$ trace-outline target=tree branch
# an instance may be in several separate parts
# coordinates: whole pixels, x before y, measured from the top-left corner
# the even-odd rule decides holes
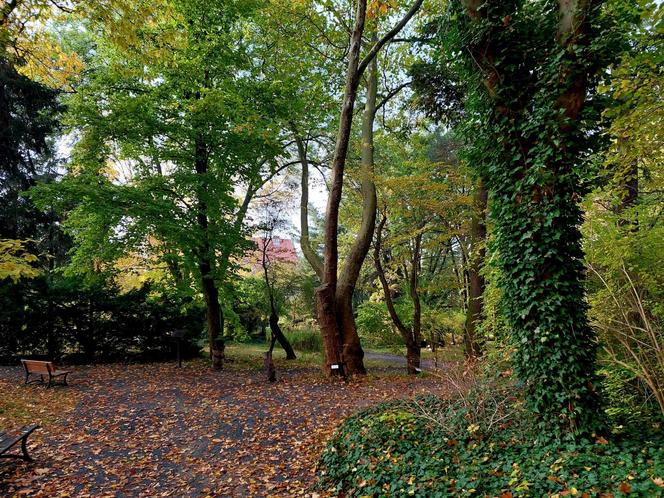
[[[367,67],[371,61],[376,56],[383,46],[395,37],[418,11],[423,3],[424,0],[416,0],[409,10],[399,22],[377,42],[361,61],[358,67],[358,75],[361,75]]]

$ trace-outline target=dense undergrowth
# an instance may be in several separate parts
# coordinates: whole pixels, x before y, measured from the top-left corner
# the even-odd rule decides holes
[[[584,441],[552,442],[543,434],[536,434],[527,423],[527,418],[513,398],[492,397],[473,406],[468,398],[452,401],[431,397],[379,405],[363,411],[346,420],[330,440],[319,462],[320,488],[337,496],[501,497],[550,496],[606,497],[635,496],[651,497],[664,496],[664,433],[657,424],[630,429],[619,427],[609,436],[595,436]]]

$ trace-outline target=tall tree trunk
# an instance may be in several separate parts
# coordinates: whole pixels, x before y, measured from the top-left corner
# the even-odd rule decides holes
[[[486,212],[488,197],[488,192],[480,178],[473,197],[473,212],[471,220],[471,252],[468,270],[469,277],[468,302],[465,325],[464,344],[465,355],[469,358],[480,356],[482,352],[481,343],[478,336],[477,328],[482,319],[483,307],[483,295],[485,287],[485,280],[481,272],[484,265],[486,250],[485,246],[486,240]]]
[[[206,312],[209,346],[213,369],[220,371],[223,367],[224,354],[223,327],[223,313],[219,301],[219,292],[214,277],[214,268],[213,255],[209,239],[209,228],[208,207],[206,199],[208,192],[208,152],[203,137],[199,135],[195,141],[195,170],[200,182],[197,194],[197,221],[202,242],[197,252],[198,266],[201,276],[202,289],[206,305]]]
[[[343,358],[349,374],[362,374],[366,373],[363,363],[363,352],[360,342],[353,312],[352,301],[355,288],[363,263],[370,248],[375,228],[377,201],[376,189],[374,179],[374,136],[373,129],[376,111],[378,76],[377,60],[375,57],[369,65],[367,76],[367,90],[366,99],[362,122],[361,141],[361,163],[360,167],[361,187],[363,202],[361,225],[359,230],[347,256],[339,278],[336,296],[338,317],[343,344]],[[372,37],[372,42],[378,41],[375,32]]]
[[[331,183],[326,212],[324,265],[321,286],[316,290],[317,312],[325,349],[326,370],[332,375],[345,375],[342,350],[343,338],[339,330],[340,326],[337,319],[337,305],[336,301],[338,257],[338,226],[339,208],[342,196],[343,177],[352,124],[353,113],[360,77],[359,71],[361,42],[365,24],[367,0],[358,0],[356,9],[354,29],[351,36],[344,94],[337,138],[332,166]]]
[[[327,371],[331,374],[364,374],[363,355],[352,312],[352,292],[357,278],[353,273],[359,270],[370,245],[371,233],[368,241],[360,240],[356,249],[358,256],[349,259],[340,285],[338,287],[338,224],[339,210],[342,194],[344,171],[352,124],[354,106],[361,76],[365,69],[373,63],[377,54],[387,42],[393,38],[409,21],[421,7],[423,0],[416,0],[402,19],[387,33],[379,40],[375,42],[364,58],[360,62],[360,52],[366,17],[367,0],[357,0],[355,22],[351,35],[345,86],[338,132],[332,164],[331,183],[326,212],[324,265],[321,286],[316,290],[317,304],[317,313],[324,343]],[[367,230],[374,227],[369,225],[370,218],[363,218],[363,226]],[[366,242],[367,247],[363,252],[363,247]]]
[[[208,334],[208,340],[212,362],[213,369],[220,371],[223,367],[225,345],[223,339],[223,311],[219,302],[219,292],[211,273],[211,268],[209,262],[205,257],[199,263],[199,267],[202,277],[202,288],[206,306],[206,314]]]
[[[471,21],[468,25],[471,56],[491,100],[488,120],[493,130],[500,130],[503,135],[491,137],[499,144],[495,165],[485,179],[491,189],[495,212],[497,243],[503,275],[504,307],[516,349],[513,359],[515,373],[526,387],[526,397],[529,408],[538,418],[540,426],[547,426],[552,435],[592,433],[602,426],[595,368],[597,343],[587,318],[584,295],[581,235],[578,226],[582,218],[579,202],[584,189],[578,166],[579,152],[585,144],[585,130],[580,124],[580,114],[586,100],[592,62],[587,54],[592,51],[591,27],[596,25],[600,2],[589,0],[558,0],[557,31],[549,33],[558,43],[558,54],[536,64],[557,72],[556,77],[542,76],[530,71],[532,78],[516,87],[512,82],[529,67],[517,67],[511,63],[532,47],[516,38],[501,41],[493,32],[509,33],[507,23],[520,12],[513,10],[515,4],[495,1],[462,0]],[[541,109],[551,109],[547,116],[536,116]],[[542,5],[542,16],[552,13]]]

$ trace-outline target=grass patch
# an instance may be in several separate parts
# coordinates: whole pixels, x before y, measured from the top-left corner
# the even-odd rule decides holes
[[[25,425],[37,423],[43,426],[49,425],[61,418],[66,417],[69,412],[73,410],[76,405],[78,392],[69,387],[62,387],[58,386],[48,389],[40,385],[31,385],[25,386],[19,373],[15,379],[0,379],[0,430],[12,430]]]
[[[321,353],[323,349],[322,337],[320,332],[316,330],[298,329],[298,330],[285,331],[285,335],[289,342],[296,351],[311,353]]]
[[[228,367],[235,370],[264,370],[263,354],[268,350],[269,346],[267,343],[228,343],[225,349]],[[304,352],[296,349],[297,360],[286,360],[286,353],[276,344],[273,353],[273,358],[276,368],[303,368],[320,367],[323,361],[321,353],[311,352]]]

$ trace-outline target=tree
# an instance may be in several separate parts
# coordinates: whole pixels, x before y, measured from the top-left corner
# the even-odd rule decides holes
[[[390,286],[383,268],[381,251],[384,227],[388,217],[384,213],[376,231],[374,246],[374,262],[380,283],[382,287],[385,301],[391,320],[401,335],[406,345],[407,353],[407,370],[409,374],[416,374],[420,372],[421,345],[422,341],[421,322],[422,313],[418,287],[418,278],[421,266],[422,244],[423,235],[421,231],[416,234],[410,245],[410,255],[409,266],[404,266],[404,271],[408,280],[408,289],[413,306],[412,323],[410,327],[406,326],[399,316],[395,307]]]
[[[296,359],[296,355],[290,343],[283,333],[279,324],[279,308],[277,304],[275,267],[279,266],[279,261],[272,260],[279,257],[279,249],[274,243],[275,231],[284,225],[279,213],[283,208],[277,197],[277,193],[273,192],[264,204],[263,208],[264,214],[261,226],[262,237],[258,240],[258,247],[265,286],[266,296],[269,303],[269,323],[272,335],[272,339],[269,352],[271,355],[275,340],[279,342],[286,353],[286,359]]]
[[[332,374],[364,374],[363,353],[354,323],[352,308],[352,295],[359,270],[369,249],[375,221],[375,211],[367,212],[366,229],[358,236],[356,249],[347,259],[339,277],[338,272],[338,241],[339,209],[341,202],[346,160],[350,139],[354,107],[361,76],[385,44],[399,33],[420,8],[423,0],[416,0],[400,21],[390,30],[373,44],[367,53],[361,59],[361,49],[367,14],[367,0],[359,0],[356,5],[353,29],[351,33],[345,84],[331,173],[330,190],[326,212],[324,261],[321,284],[317,291],[317,313],[325,348],[326,370]]]
[[[664,11],[663,7],[645,3],[641,12],[642,21],[635,26],[631,47],[612,68],[611,72],[598,88],[610,101],[602,116],[610,124],[606,132],[610,140],[606,149],[599,152],[596,158],[601,167],[596,187],[586,198],[583,230],[586,261],[589,268],[588,296],[591,323],[599,333],[601,360],[611,388],[607,394],[636,399],[641,410],[649,406],[652,399],[657,400],[659,411],[664,412],[664,335],[662,327],[664,316],[662,308],[664,284],[662,272],[658,270],[664,249],[664,227],[661,221],[664,185],[661,166],[664,162],[664,108],[661,90],[664,80],[661,68],[664,61],[664,44],[661,36]],[[620,399],[620,404],[630,417],[638,409]],[[646,385],[646,389],[636,389],[637,385]]]
[[[285,166],[276,161],[280,150],[277,138],[281,114],[276,84],[259,77],[261,60],[252,53],[258,41],[245,39],[246,29],[256,12],[254,4],[192,0],[185,2],[163,2],[160,10],[149,10],[150,22],[134,28],[132,38],[121,38],[104,23],[134,22],[143,13],[140,6],[119,11],[120,17],[112,16],[94,31],[96,49],[84,81],[68,102],[70,109],[69,120],[78,137],[66,180],[37,194],[42,203],[54,202],[68,214],[67,226],[78,244],[71,263],[81,271],[112,261],[130,250],[155,251],[163,263],[183,277],[193,276],[206,301],[208,338],[214,368],[222,368],[224,351],[223,333],[224,319],[220,296],[234,267],[233,258],[246,249],[246,212],[257,190]]]
[[[599,400],[595,367],[596,340],[587,320],[584,297],[579,204],[587,176],[586,161],[593,137],[586,131],[597,125],[592,96],[593,84],[615,52],[622,47],[622,19],[614,18],[615,10],[603,8],[603,2],[559,2],[557,10],[545,2],[482,2],[467,0],[457,7],[453,37],[461,43],[456,47],[466,55],[464,70],[473,81],[474,93],[466,101],[468,114],[481,128],[482,154],[481,175],[490,189],[502,274],[503,296],[516,350],[514,361],[515,371],[527,386],[528,404],[542,426],[555,431],[578,434],[591,432],[598,427]]]

